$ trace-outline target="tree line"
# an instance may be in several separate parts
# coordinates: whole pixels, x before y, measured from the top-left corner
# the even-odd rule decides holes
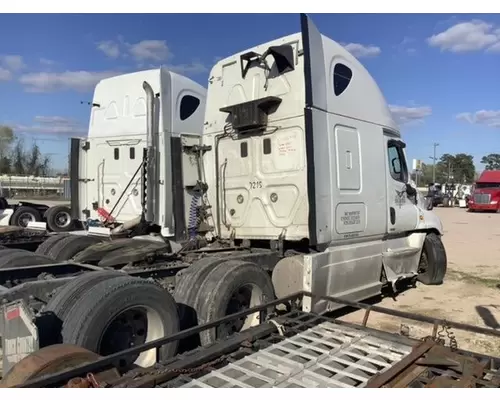
[[[465,153],[451,154],[446,153],[442,155],[436,162],[435,169],[435,182],[442,183],[448,182],[461,183],[473,183],[478,177],[479,173],[474,165],[473,156]],[[419,186],[426,186],[433,182],[433,164],[429,164],[423,163],[421,169],[418,173],[413,172],[411,178],[417,182]],[[500,154],[493,153],[482,157],[481,162],[484,166],[484,170],[500,170]]]
[[[39,146],[34,142],[28,147],[22,138],[16,136],[12,128],[5,125],[0,125],[0,174],[19,175],[23,175],[46,176],[50,174],[51,170],[51,160],[49,156],[42,153]]]

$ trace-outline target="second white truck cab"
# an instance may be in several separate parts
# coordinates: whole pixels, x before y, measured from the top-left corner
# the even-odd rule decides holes
[[[170,166],[176,154],[180,153],[181,140],[198,139],[203,129],[206,89],[190,79],[162,68],[121,75],[103,80],[95,87],[90,117],[88,137],[80,141],[76,138],[73,142],[72,196],[73,216],[81,221],[94,220],[103,221],[110,215],[112,221],[124,223],[140,217],[143,207],[144,184],[141,179],[141,167],[143,163],[143,153],[148,145],[148,96],[143,83],[147,82],[153,94],[156,112],[152,122],[151,143],[161,156],[156,158],[154,169],[159,174],[153,178],[157,183],[149,182],[151,196],[155,197],[154,206],[154,223],[162,227],[167,236],[172,236],[174,227],[172,211],[173,183],[179,172]],[[158,191],[153,194],[153,188]]]

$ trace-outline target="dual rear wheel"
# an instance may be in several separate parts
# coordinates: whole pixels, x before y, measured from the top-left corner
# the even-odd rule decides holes
[[[49,333],[47,337],[56,338],[59,343],[75,345],[100,355],[108,355],[174,334],[193,325],[206,323],[274,299],[273,286],[268,273],[254,264],[238,260],[213,262],[213,259],[207,258],[189,268],[180,280],[174,296],[153,281],[134,277],[119,271],[90,272],[74,279],[59,290],[43,310],[46,326],[42,328]],[[179,341],[172,341],[159,348],[158,352],[154,348],[139,355],[123,357],[115,367],[126,370],[132,366],[149,367],[174,357],[178,351]],[[226,325],[201,332],[198,340],[204,345],[260,323],[257,313]]]

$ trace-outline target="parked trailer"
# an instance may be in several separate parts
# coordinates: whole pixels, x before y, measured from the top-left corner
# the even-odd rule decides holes
[[[9,203],[6,198],[0,197],[0,226],[16,226],[24,228],[28,227],[30,223],[45,223],[44,227],[53,232],[64,232],[74,230],[75,226],[71,216],[70,207],[63,205],[58,205],[50,207],[45,204],[36,203],[25,201],[20,201],[17,203]]]
[[[500,388],[500,358],[464,351],[458,347],[454,334],[457,329],[490,336],[494,340],[500,340],[500,333],[493,329],[483,328],[326,296],[322,300],[366,310],[361,323],[348,323],[330,316],[303,312],[295,305],[305,302],[305,298],[315,296],[310,293],[302,292],[239,312],[211,322],[114,354],[103,357],[79,347],[64,345],[46,347],[24,358],[9,371],[0,383],[1,387],[133,388],[153,387],[158,388],[305,388],[318,387],[341,388]],[[247,317],[253,313],[259,313],[260,323],[209,346],[196,348],[147,369],[138,367],[120,370],[121,361],[147,351],[157,351],[161,346],[219,328],[228,322]],[[411,338],[407,335],[386,332],[367,327],[370,318],[375,312],[429,325],[429,336],[419,339]]]
[[[409,179],[403,140],[380,90],[368,71],[343,46],[320,34],[307,15],[301,15],[301,31],[217,61],[211,71],[208,89],[163,68],[110,78],[97,84],[88,139],[72,139],[71,149],[72,215],[89,228],[85,230],[52,235],[33,253],[10,250],[0,250],[0,297],[7,307],[22,299],[33,313],[42,348],[55,344],[75,345],[105,356],[156,339],[301,290],[316,293],[300,305],[302,311],[321,314],[343,306],[324,299],[331,295],[357,302],[378,295],[386,288],[396,294],[401,286],[418,281],[429,286],[443,283],[447,264],[441,221],[427,206]],[[260,323],[257,318],[251,318],[225,328],[237,333]],[[226,334],[211,330],[199,335],[200,345],[208,345]],[[130,362],[149,368],[159,360],[150,352]],[[176,356],[178,348],[175,344],[160,347],[160,362]],[[34,349],[24,344],[25,356]]]

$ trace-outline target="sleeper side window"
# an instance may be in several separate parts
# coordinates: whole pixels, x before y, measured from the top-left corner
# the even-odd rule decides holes
[[[334,92],[335,96],[338,96],[344,92],[350,84],[353,74],[351,69],[345,65],[338,62],[334,67],[334,75],[333,80]]]
[[[180,105],[180,119],[183,121],[189,118],[198,108],[201,102],[199,98],[190,95],[186,95],[182,97]]]
[[[403,148],[395,142],[388,142],[388,154],[389,170],[392,178],[399,182],[406,183],[408,179],[408,173]]]

